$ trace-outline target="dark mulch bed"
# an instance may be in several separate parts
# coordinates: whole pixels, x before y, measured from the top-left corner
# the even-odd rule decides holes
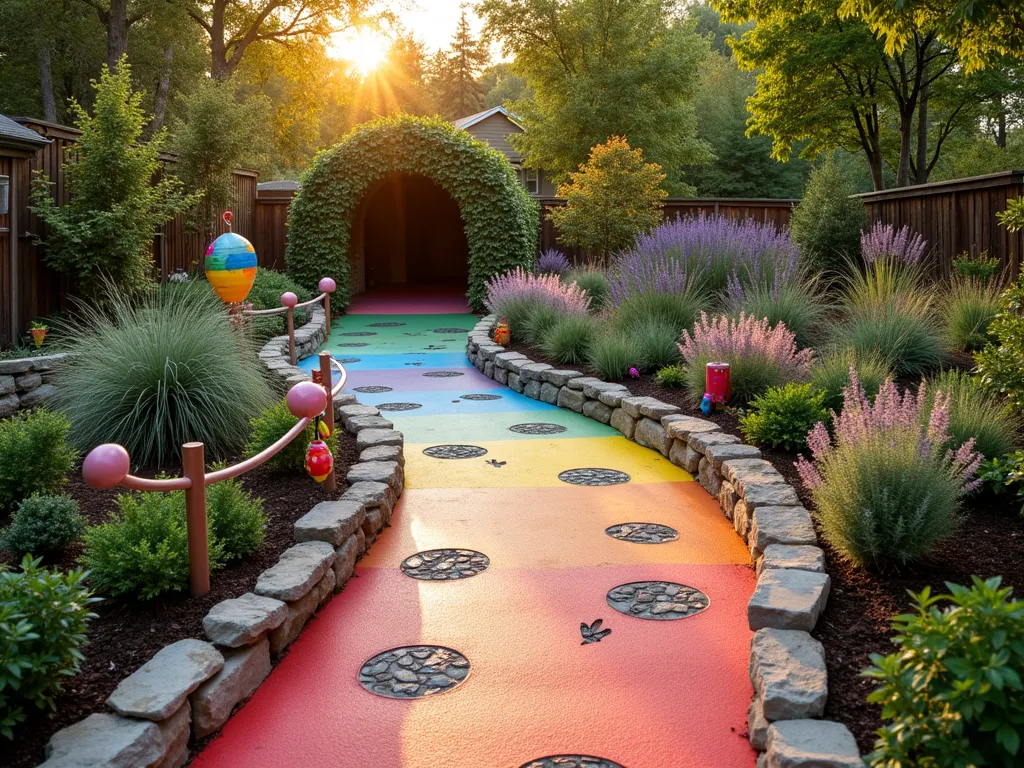
[[[895,650],[890,639],[892,617],[909,609],[908,590],[917,592],[929,585],[933,591],[945,592],[945,582],[969,584],[973,574],[981,577],[1002,576],[1004,585],[1014,587],[1018,597],[1024,594],[1024,520],[1014,499],[983,495],[970,498],[962,525],[956,535],[937,547],[927,561],[895,573],[873,574],[842,560],[827,544],[822,543],[832,590],[826,608],[813,635],[825,645],[829,680],[829,696],[825,717],[846,724],[853,733],[863,754],[873,749],[875,731],[881,726],[880,708],[864,701],[876,684],[859,673],[870,664],[871,653],[887,654]],[[681,407],[684,413],[716,422],[727,433],[742,437],[737,416],[727,411],[704,416],[686,397],[686,390],[659,388],[651,374],[620,380],[634,395],[650,396]],[[797,454],[762,448],[763,455],[794,486],[807,508],[814,507],[800,481],[794,466]],[[541,351],[528,345],[514,344],[511,348],[537,361],[547,361]],[[966,354],[949,361],[953,366],[968,369],[972,362]],[[556,366],[593,374],[585,366]]]
[[[16,741],[0,763],[11,768],[30,768],[43,761],[44,746],[53,733],[95,712],[107,711],[104,702],[122,679],[146,662],[163,646],[189,637],[203,637],[202,619],[214,604],[252,590],[259,574],[276,563],[281,553],[294,544],[293,523],[319,501],[339,496],[345,486],[343,479],[349,466],[357,460],[355,438],[339,430],[339,445],[335,459],[341,488],[332,497],[304,473],[275,473],[262,466],[243,476],[240,481],[250,493],[263,499],[268,522],[265,541],[253,556],[211,575],[211,591],[202,598],[191,598],[184,594],[162,596],[147,602],[137,602],[122,598],[104,600],[93,609],[100,616],[90,623],[82,672],[68,680],[57,703],[57,715],[52,719],[39,715],[16,727]],[[119,491],[98,491],[88,487],[76,470],[66,490],[79,502],[81,511],[91,524],[101,522],[116,508],[114,500]],[[76,548],[56,564],[63,568],[72,568],[81,548]],[[11,560],[7,554],[0,551],[0,562]],[[1,745],[5,751],[12,745]]]

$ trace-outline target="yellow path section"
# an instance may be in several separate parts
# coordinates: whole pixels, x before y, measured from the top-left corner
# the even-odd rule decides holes
[[[422,453],[430,444],[405,444],[407,489],[434,488],[514,488],[565,487],[557,476],[564,470],[580,468],[608,468],[628,473],[631,478],[630,485],[653,483],[692,481],[693,477],[656,452],[620,437],[541,440],[537,439],[474,443],[489,452],[479,459],[459,460],[434,459]],[[498,469],[486,463],[491,459],[507,462]]]
[[[360,563],[361,568],[398,568],[406,553],[453,546],[489,553],[492,569],[566,567],[566,552],[572,552],[571,568],[611,565],[670,564],[749,564],[749,554],[719,510],[716,502],[693,481],[604,487],[560,487],[541,490],[493,488],[487,489],[422,489],[402,495],[387,536],[393,545],[373,548]],[[629,521],[659,523],[677,529],[678,540],[661,545],[637,545],[615,539],[603,533],[607,527]]]

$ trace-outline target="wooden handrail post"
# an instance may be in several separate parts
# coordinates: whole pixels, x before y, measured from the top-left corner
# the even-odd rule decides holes
[[[182,458],[183,474],[190,482],[190,486],[185,490],[187,533],[188,540],[190,593],[194,597],[199,597],[209,593],[210,587],[207,518],[205,486],[205,470],[204,445],[200,442],[192,442],[182,445]]]
[[[295,343],[294,320],[294,311],[292,306],[287,306],[287,329],[289,345],[289,354],[290,364],[294,366],[297,362]]]
[[[334,435],[335,423],[334,404],[332,394],[332,366],[330,352],[319,352],[319,363],[322,383],[327,395],[327,403],[324,414],[324,420],[331,434]],[[329,492],[333,492],[337,486],[335,469],[332,462],[332,470],[324,481],[324,487]]]
[[[326,323],[325,334],[325,341],[329,338],[331,330],[330,292],[325,292],[323,305],[324,307]]]

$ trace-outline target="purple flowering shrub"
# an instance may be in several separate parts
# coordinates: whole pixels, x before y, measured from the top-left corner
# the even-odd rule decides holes
[[[574,283],[566,285],[555,274],[537,275],[518,267],[513,271],[492,277],[486,284],[486,294],[485,305],[490,312],[508,320],[511,334],[523,334],[529,325],[534,314],[542,314],[546,320],[563,316],[585,314],[588,309],[590,300],[585,291]]]
[[[912,232],[908,225],[897,230],[890,224],[876,222],[869,230],[861,232],[861,252],[865,263],[871,264],[884,260],[895,260],[903,263],[916,265],[921,263],[927,248],[927,242],[920,234]]]
[[[735,221],[722,216],[677,217],[664,222],[651,232],[638,237],[635,246],[617,258],[610,278],[613,303],[618,306],[637,293],[672,293],[689,290],[697,284],[717,293],[723,290],[731,275],[746,284],[756,282],[773,283],[776,274],[796,275],[800,256],[799,248],[791,241],[788,231],[779,231],[774,226],[749,220]]]
[[[747,401],[773,387],[780,387],[791,381],[807,381],[813,361],[813,353],[811,349],[798,350],[795,335],[781,322],[772,327],[767,318],[756,319],[741,312],[738,318],[722,315],[709,321],[707,313],[701,311],[700,317],[691,332],[684,330],[679,348],[683,360],[690,400],[700,402],[705,390],[705,367],[708,362],[725,362],[730,364],[732,390],[734,397],[742,401]]]
[[[545,251],[540,254],[535,265],[534,272],[538,274],[553,274],[561,276],[570,270],[571,266],[569,260],[561,251],[552,248]]]
[[[801,455],[796,465],[803,483],[811,492],[825,540],[842,555],[857,564],[877,569],[908,564],[927,554],[937,541],[951,534],[957,525],[963,496],[979,485],[975,475],[982,459],[971,439],[953,451],[949,446],[950,398],[940,390],[928,404],[925,386],[902,394],[890,378],[884,382],[872,404],[866,395],[852,367],[842,410],[833,416],[834,438],[820,421],[806,437],[812,461]]]

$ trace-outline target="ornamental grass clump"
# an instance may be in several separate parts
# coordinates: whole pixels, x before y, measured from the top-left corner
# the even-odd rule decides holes
[[[610,290],[609,281],[607,275],[599,269],[590,267],[574,270],[563,277],[563,282],[570,284],[574,283],[580,288],[585,291],[590,298],[590,308],[592,312],[602,309],[608,301]]]
[[[954,349],[974,352],[981,349],[992,340],[988,330],[1001,308],[1002,284],[998,281],[985,280],[978,278],[958,277],[953,279],[941,296],[940,313],[945,326],[949,346]]]
[[[126,447],[135,465],[154,464],[161,467],[178,454],[184,442],[203,441],[208,459],[217,459],[245,444],[250,417],[271,403],[273,394],[251,338],[235,329],[224,305],[202,284],[188,284],[131,298],[111,289],[105,311],[82,305],[80,315],[68,331],[72,361],[61,369],[57,401],[70,421],[72,441],[85,450],[109,441]]]
[[[956,448],[974,438],[976,450],[986,458],[998,458],[1013,452],[1017,446],[1021,428],[1021,416],[1011,408],[1005,398],[998,394],[985,389],[969,373],[950,369],[926,384],[926,402],[934,401],[935,394],[942,392],[949,400],[949,432],[951,440],[950,447]]]
[[[492,277],[486,284],[487,297],[484,303],[490,312],[507,320],[512,334],[523,334],[530,315],[537,307],[547,307],[561,315],[584,314],[588,311],[590,300],[586,293],[576,284],[564,284],[557,275],[536,275],[518,267],[512,271]]]
[[[811,382],[813,390],[824,394],[824,404],[827,410],[840,411],[843,404],[843,392],[850,382],[849,373],[851,366],[855,369],[860,383],[869,399],[873,399],[885,380],[893,376],[892,368],[884,357],[872,351],[862,353],[852,349],[840,349],[834,348],[828,350],[816,359],[811,371]]]
[[[767,318],[771,326],[782,323],[795,334],[798,346],[802,348],[811,345],[815,338],[815,331],[824,317],[824,306],[816,279],[799,274],[785,275],[779,271],[771,283],[759,281],[746,285],[736,275],[730,276],[724,301],[724,308],[729,314],[736,315],[743,311],[750,317]]]
[[[868,399],[852,367],[842,410],[834,416],[834,439],[822,421],[806,437],[813,460],[800,456],[796,466],[815,503],[818,520],[825,539],[838,553],[859,565],[878,570],[912,563],[930,552],[936,543],[956,530],[963,496],[978,485],[975,475],[982,460],[971,439],[955,450],[949,448],[949,396],[936,393],[924,424],[921,417],[928,406],[925,385],[903,395],[891,379],[885,381],[872,404]]]
[[[770,224],[762,224],[753,220],[735,221],[722,216],[681,217],[664,222],[651,232],[638,236],[635,247],[623,253],[616,265],[616,271],[632,271],[646,263],[678,263],[680,274],[688,275],[715,293],[724,290],[729,276],[735,274],[745,283],[761,280],[771,284],[777,271],[788,274],[796,271],[801,253],[786,231],[780,231]],[[646,268],[646,273],[658,276],[659,269]]]
[[[556,364],[580,365],[586,362],[598,331],[597,320],[590,315],[568,315],[561,318],[549,329],[545,338],[540,345],[543,352]]]
[[[569,271],[571,267],[569,260],[561,251],[552,248],[545,251],[540,254],[535,265],[534,272],[537,274],[553,274],[561,276]]]
[[[705,312],[701,312],[700,318],[691,331],[684,331],[679,347],[685,369],[689,398],[699,404],[705,390],[705,367],[708,362],[724,362],[730,364],[733,396],[742,401],[747,401],[771,387],[780,387],[790,381],[806,381],[814,360],[811,349],[797,350],[795,335],[781,323],[772,327],[766,318],[756,319],[741,312],[737,319],[723,315],[710,320]]]

